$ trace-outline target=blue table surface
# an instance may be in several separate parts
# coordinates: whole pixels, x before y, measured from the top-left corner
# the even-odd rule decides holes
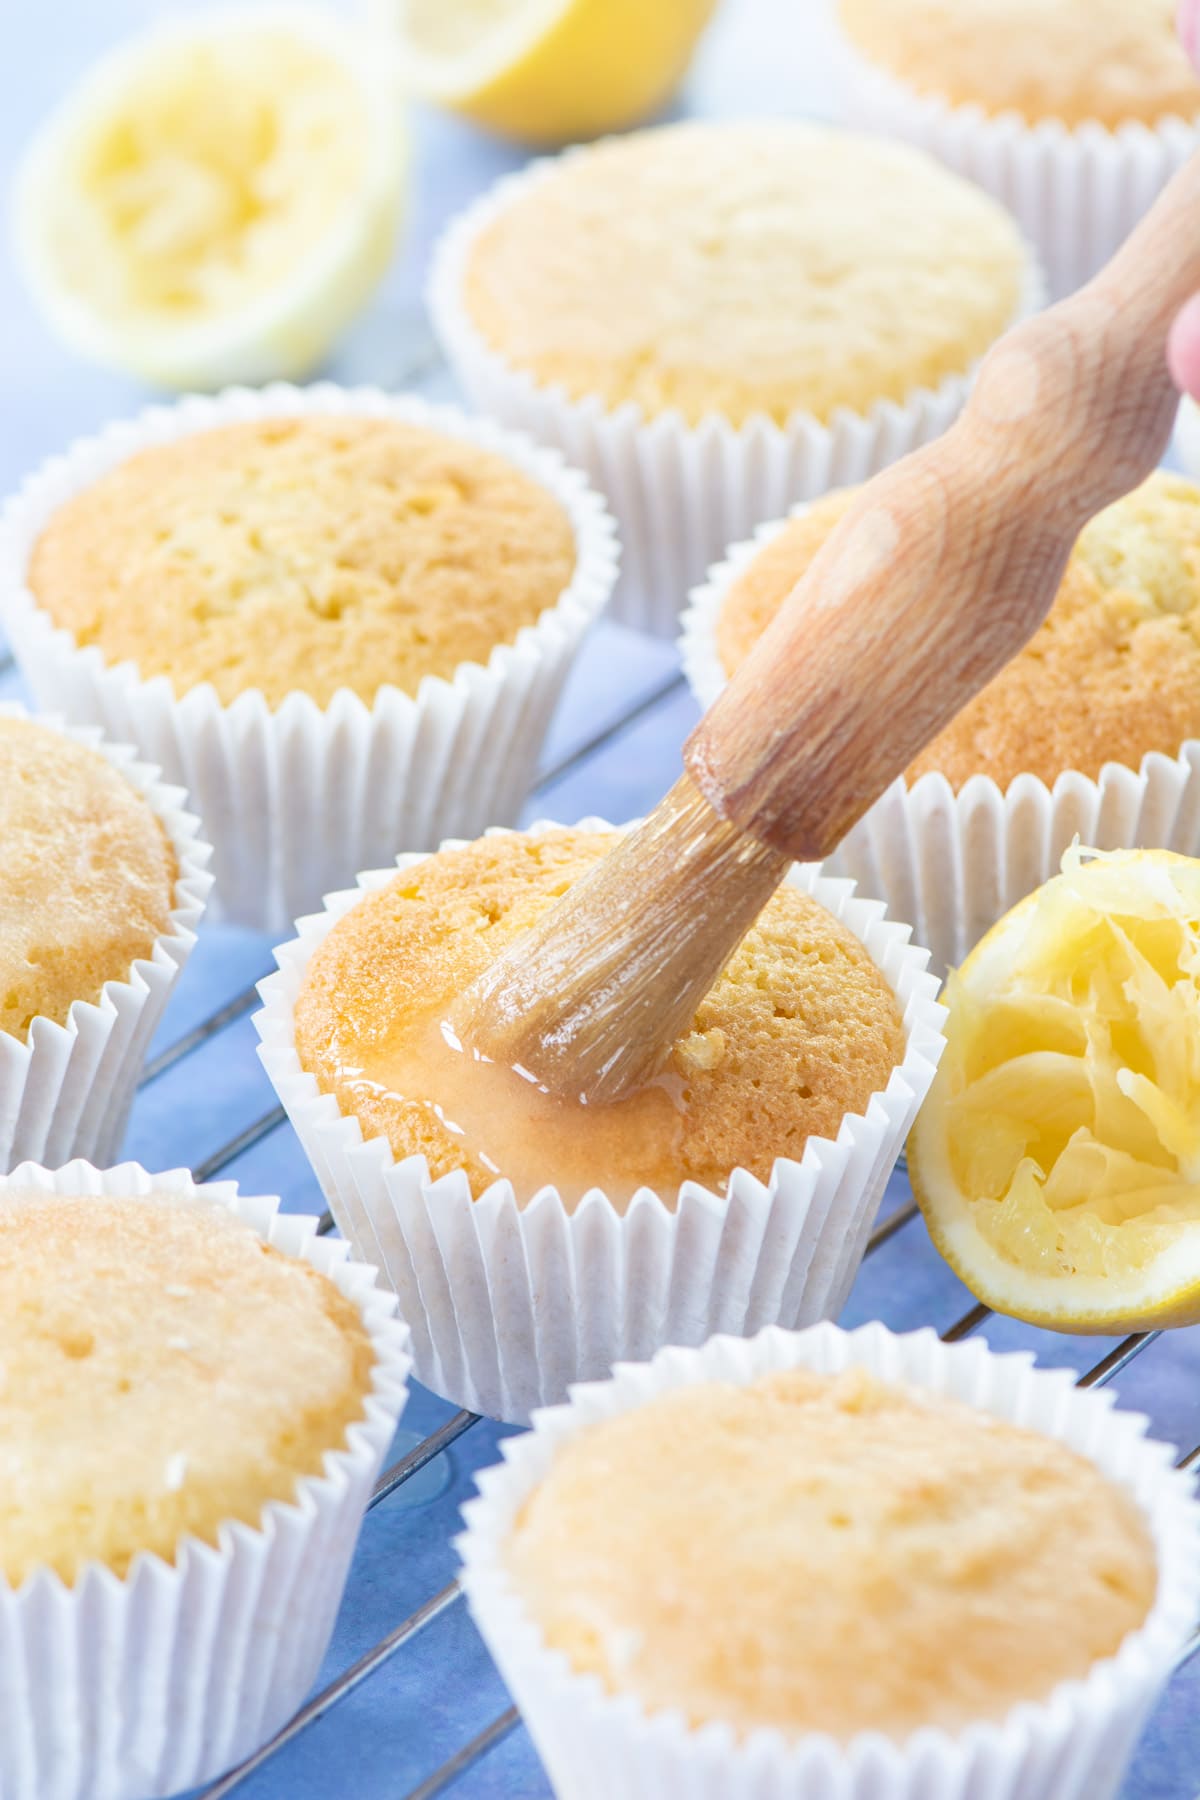
[[[240,1789],[250,1800],[317,1800],[340,1795],[379,1800],[449,1789],[463,1800],[547,1796],[549,1789],[525,1732],[514,1730],[453,1780],[443,1765],[509,1705],[502,1685],[460,1602],[452,1605],[328,1715],[275,1756]],[[270,941],[253,933],[207,928],[171,1004],[154,1050],[161,1053],[242,995],[228,1022],[142,1088],[125,1150],[150,1168],[188,1167],[235,1177],[245,1191],[278,1193],[291,1210],[321,1211],[320,1192],[289,1126],[269,1120],[275,1099],[257,1060],[248,988],[272,966]],[[619,820],[645,810],[674,778],[682,738],[697,715],[671,646],[604,624],[588,642],[552,728],[528,816],[574,820],[595,811]],[[419,297],[430,248],[447,216],[522,158],[519,152],[434,113],[414,116],[414,195],[406,238],[377,297],[330,363],[328,374],[445,396],[454,391],[430,340]],[[502,1429],[481,1421],[435,1464],[368,1517],[320,1685],[331,1680],[452,1579],[456,1567],[450,1540],[476,1470],[495,1460]],[[675,110],[703,114],[790,113],[836,116],[840,89],[825,0],[724,0]],[[53,341],[16,280],[6,235],[0,253],[0,490],[6,490],[43,456],[151,397],[123,378],[81,366]],[[0,113],[0,173],[6,178],[33,123],[100,50],[164,9],[150,0],[67,1],[19,8],[7,0],[4,41],[5,101]],[[908,1224],[865,1264],[843,1318],[849,1324],[879,1316],[901,1330],[930,1322],[943,1330],[969,1308],[972,1298],[939,1260],[918,1221]],[[1200,1786],[1200,1658],[1179,1672],[1149,1726],[1124,1792],[1124,1800],[1192,1800]],[[1176,1333],[1147,1350],[1119,1379],[1121,1404],[1149,1413],[1156,1433],[1190,1450],[1200,1436],[1200,1330]],[[1032,1346],[1044,1362],[1086,1369],[1112,1346],[1108,1340],[1068,1340],[993,1317],[982,1328],[996,1347]],[[404,1419],[400,1449],[444,1423],[453,1409],[416,1388]],[[909,1199],[906,1180],[895,1174],[884,1211]],[[20,692],[10,675],[0,693]]]

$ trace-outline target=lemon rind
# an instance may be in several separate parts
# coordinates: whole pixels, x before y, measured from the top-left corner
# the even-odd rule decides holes
[[[576,0],[527,0],[508,26],[488,33],[475,55],[455,56],[427,53],[417,48],[398,21],[403,0],[368,0],[366,16],[381,41],[392,43],[396,71],[407,92],[426,102],[454,107],[471,101],[514,72],[527,58],[535,54],[540,43],[557,28]]]
[[[907,1145],[909,1181],[936,1249],[976,1298],[995,1311],[1036,1326],[1079,1335],[1117,1335],[1200,1324],[1200,1220],[1180,1222],[1179,1239],[1137,1275],[1121,1279],[1121,1299],[1113,1302],[1109,1278],[1076,1274],[1050,1276],[1024,1270],[999,1253],[979,1232],[971,1217],[975,1203],[962,1197],[948,1165],[938,1108],[927,1104],[915,1123]],[[1040,888],[1022,899],[994,924],[965,959],[960,974],[978,977],[1039,898]],[[1188,861],[1173,851],[1149,850],[1136,853],[1158,861]]]
[[[445,106],[487,129],[530,145],[553,146],[628,127],[650,116],[664,104],[684,74],[696,44],[715,7],[715,0],[614,0],[528,0],[506,27],[489,34],[473,56],[429,54],[413,41],[396,19],[403,0],[375,0],[371,15],[382,33],[390,33],[395,49],[397,73],[407,92],[419,99]]]

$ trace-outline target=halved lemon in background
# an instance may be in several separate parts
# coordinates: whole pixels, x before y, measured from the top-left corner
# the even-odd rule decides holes
[[[402,78],[412,95],[456,111],[484,127],[533,145],[553,145],[621,129],[651,115],[667,101],[682,77],[717,0],[372,0],[372,17],[397,43]]]
[[[406,136],[393,75],[381,67],[369,34],[314,8],[265,6],[213,11],[154,28],[106,57],[65,99],[36,135],[18,173],[15,216],[18,255],[32,290],[61,336],[83,355],[169,387],[205,387],[306,375],[368,298],[391,258],[405,188]]]
[[[1056,1330],[1105,1334],[1200,1322],[1200,862],[1153,850],[1094,854],[1071,850],[1060,874],[1000,920],[946,983],[947,1049],[909,1141],[909,1173],[935,1245],[974,1293],[994,1309]]]

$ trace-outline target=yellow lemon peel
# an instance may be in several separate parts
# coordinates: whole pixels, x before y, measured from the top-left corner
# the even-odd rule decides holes
[[[1096,854],[1073,848],[1064,858],[1062,873],[1001,920],[946,984],[948,1049],[909,1143],[910,1173],[935,1242],[975,1293],[994,1308],[1061,1329],[1112,1332],[1200,1320],[1200,863],[1154,850]]]
[[[717,0],[543,0],[372,0],[376,24],[396,37],[402,81],[416,97],[448,107],[485,127],[528,144],[548,146],[588,138],[635,124],[663,106],[677,86]]]

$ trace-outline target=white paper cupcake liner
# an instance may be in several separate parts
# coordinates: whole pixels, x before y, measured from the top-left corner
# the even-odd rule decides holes
[[[883,400],[863,414],[840,408],[827,425],[801,412],[783,426],[760,414],[736,428],[715,414],[691,426],[673,409],[647,420],[635,402],[611,409],[596,395],[574,401],[561,385],[541,385],[527,372],[513,367],[488,345],[470,319],[462,297],[466,266],[476,238],[517,196],[557,167],[559,158],[543,158],[499,183],[452,222],[436,249],[427,295],[433,326],[456,376],[474,405],[560,449],[608,499],[622,534],[622,572],[610,611],[619,620],[665,637],[674,635],[685,593],[724,546],[799,499],[810,499],[830,488],[858,482],[942,433],[962,408],[974,370],[944,379],[935,389],[917,388],[904,404]],[[1030,254],[1019,316],[1035,309],[1042,299],[1042,278]]]
[[[69,1588],[51,1571],[38,1572],[15,1590],[0,1581],[0,1653],[5,1699],[0,1748],[0,1794],[11,1800],[150,1800],[212,1779],[256,1749],[293,1713],[310,1689],[327,1646],[365,1507],[407,1396],[408,1332],[395,1315],[395,1298],[375,1286],[375,1270],[347,1260],[347,1246],[315,1235],[316,1218],[280,1214],[277,1200],[239,1196],[234,1182],[197,1187],[185,1170],[154,1176],[132,1163],[102,1173],[82,1161],[53,1173],[26,1163],[0,1185],[0,1205],[7,1187],[76,1195],[145,1195],[153,1191],[208,1198],[225,1206],[276,1248],[321,1270],[359,1308],[377,1358],[362,1419],[348,1428],[344,1446],[325,1453],[321,1474],[299,1480],[294,1501],[269,1501],[257,1526],[234,1522],[222,1527],[215,1547],[185,1536],[172,1565],[153,1553],[138,1556],[125,1579],[91,1562]]]
[[[332,895],[323,914],[299,921],[298,937],[275,953],[281,969],[261,984],[260,1056],[314,1168],[339,1228],[395,1288],[413,1333],[417,1378],[454,1404],[511,1422],[526,1422],[535,1407],[563,1399],[571,1382],[605,1374],[619,1358],[645,1358],[665,1343],[699,1344],[716,1331],[751,1333],[767,1323],[804,1324],[839,1312],[857,1272],[887,1178],[933,1076],[943,1045],[936,981],[925,972],[926,956],[877,904],[854,899],[850,884],[825,878],[816,866],[797,866],[788,879],[822,903],[860,938],[896,994],[908,1035],[905,1056],[863,1114],[846,1114],[836,1139],[811,1138],[800,1161],[778,1158],[765,1185],[743,1168],[733,1171],[725,1199],[693,1180],[682,1185],[675,1211],[643,1189],[622,1216],[598,1187],[570,1214],[551,1185],[520,1208],[510,1182],[499,1179],[476,1201],[461,1170],[431,1182],[424,1157],[395,1160],[384,1138],[363,1141],[360,1125],[301,1068],[294,1040],[294,1007],[310,958],[336,921],[367,891],[393,880],[396,866],[362,875],[359,889]],[[587,820],[580,829],[609,829],[601,820]],[[401,869],[421,859],[402,855]]]
[[[729,679],[716,647],[717,622],[727,593],[766,546],[783,531],[790,520],[801,517],[808,509],[808,501],[793,505],[785,515],[758,523],[752,536],[728,545],[721,558],[708,569],[705,580],[691,589],[680,620],[678,646],[684,674],[695,697],[703,711],[713,704]]]
[[[446,830],[475,835],[491,822],[514,822],[533,782],[537,754],[575,650],[610,594],[618,566],[614,526],[600,498],[555,453],[460,411],[367,387],[344,389],[325,382],[305,389],[281,384],[154,406],[47,461],[6,506],[0,526],[0,612],[23,673],[40,702],[135,745],[189,791],[215,849],[214,910],[231,921],[278,933],[363,867],[392,857],[399,843],[433,848]],[[39,607],[26,584],[29,555],[54,510],[113,466],[145,448],[242,420],[315,414],[381,417],[426,427],[503,455],[553,494],[571,519],[577,547],[576,571],[560,598],[510,644],[495,647],[486,665],[464,662],[450,680],[426,676],[415,697],[386,685],[369,707],[352,691],[340,690],[325,709],[298,692],[273,711],[260,690],[249,690],[224,706],[209,682],[178,696],[166,675],[144,680],[133,663],[107,664],[98,646],[81,647]]]
[[[1008,909],[1058,872],[1063,854],[1076,838],[1095,849],[1160,848],[1191,856],[1200,855],[1200,740],[1187,740],[1175,756],[1149,751],[1136,769],[1115,762],[1105,764],[1096,778],[1066,770],[1050,785],[1031,773],[1020,775],[1004,789],[986,773],[973,776],[956,792],[943,774],[925,773],[911,786],[900,777],[853,827],[824,865],[827,871],[853,879],[860,893],[884,901],[891,916],[912,921],[914,939],[931,950],[931,970],[940,977],[961,961],[985,933]],[[716,623],[727,592],[759,552],[784,527],[784,519],[761,526],[754,538],[735,545],[692,594],[681,625],[680,653],[689,684],[702,707],[709,707],[728,680],[716,649]]]
[[[898,779],[843,840],[828,865],[915,920],[914,932],[930,949],[937,974],[959,965],[985,932],[1012,906],[1059,872],[1063,852],[1077,839],[1092,849],[1162,848],[1193,856],[1200,852],[1200,740],[1188,740],[1175,757],[1149,752],[1136,770],[1116,763],[1105,764],[1096,780],[1072,770],[1060,774],[1051,787],[1033,774],[1021,774],[1004,790],[988,775],[973,776],[956,794],[945,776],[927,772],[911,786]]]
[[[718,1337],[699,1351],[665,1350],[646,1366],[620,1368],[611,1382],[575,1388],[570,1404],[537,1415],[532,1432],[501,1445],[505,1462],[479,1477],[480,1496],[463,1508],[467,1529],[458,1541],[468,1604],[536,1743],[559,1800],[785,1800],[1106,1800],[1115,1793],[1147,1713],[1195,1624],[1200,1600],[1200,1517],[1189,1478],[1171,1468],[1171,1448],[1145,1438],[1146,1419],[1114,1409],[1110,1393],[1078,1390],[1069,1370],[1036,1370],[1028,1354],[994,1355],[981,1340],[948,1347],[929,1330],[897,1337],[875,1323],[849,1334],[826,1323],[797,1335],[769,1329],[750,1342]],[[633,1409],[669,1389],[714,1380],[745,1384],[772,1371],[799,1366],[830,1373],[861,1365],[883,1379],[956,1399],[1071,1446],[1129,1492],[1146,1517],[1158,1554],[1158,1594],[1146,1622],[1083,1678],[1061,1684],[1043,1700],[1020,1704],[999,1722],[980,1722],[958,1733],[924,1727],[902,1743],[878,1733],[861,1733],[843,1744],[816,1732],[796,1738],[764,1729],[740,1737],[720,1722],[692,1730],[677,1711],[648,1715],[634,1696],[607,1695],[596,1678],[573,1673],[562,1653],[548,1649],[505,1568],[505,1547],[521,1505],[546,1474],[560,1446],[594,1421]]]
[[[56,1166],[78,1156],[104,1165],[112,1161],[122,1141],[147,1046],[159,1022],[179,974],[196,941],[196,931],[212,881],[207,869],[211,848],[198,837],[198,820],[183,808],[187,797],[177,788],[161,784],[156,767],[138,760],[132,748],[106,740],[97,729],[71,727],[52,715],[37,715],[35,721],[101,753],[144,798],[161,823],[178,864],[170,914],[148,957],[135,960],[126,979],[106,981],[97,1000],[73,1002],[64,1025],[44,1016],[34,1017],[25,1040],[0,1032],[0,1169],[28,1159]],[[33,718],[17,703],[0,703],[0,718]]]
[[[1062,297],[1086,281],[1109,259],[1169,179],[1200,143],[1199,123],[1171,116],[1153,127],[1134,121],[1113,130],[1092,122],[1071,128],[1055,120],[1031,125],[1015,113],[988,116],[977,105],[954,105],[936,96],[918,94],[847,46],[845,52],[847,118],[856,127],[895,136],[933,155],[957,173],[976,182],[1011,211],[1042,262],[1052,299]]]

